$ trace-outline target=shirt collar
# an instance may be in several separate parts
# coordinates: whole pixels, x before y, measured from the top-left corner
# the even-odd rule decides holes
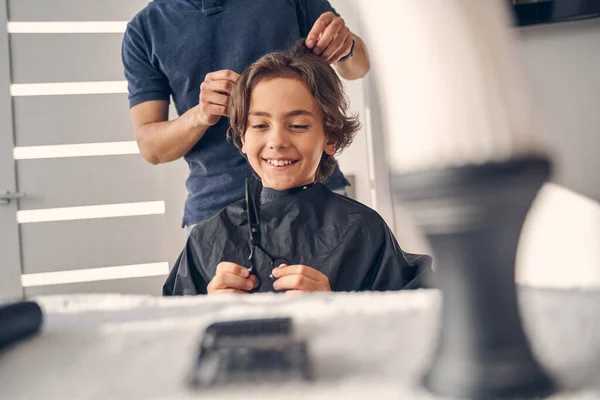
[[[284,190],[278,190],[270,188],[264,187],[261,192],[260,201],[261,204],[265,204],[274,200],[293,195],[300,192],[315,186],[317,183],[312,183],[310,184],[296,187]]]
[[[213,15],[219,13],[224,10],[223,4],[223,0],[187,0],[191,3],[203,11],[206,16]]]

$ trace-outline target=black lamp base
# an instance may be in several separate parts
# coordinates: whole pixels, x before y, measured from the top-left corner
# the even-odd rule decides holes
[[[550,164],[545,158],[530,158],[511,162],[447,169],[393,177],[394,193],[410,210],[430,241],[435,257],[433,284],[441,290],[443,297],[441,328],[438,339],[438,345],[432,361],[422,380],[423,385],[430,391],[443,396],[474,399],[524,399],[541,398],[555,392],[554,382],[535,359],[520,320],[515,281],[515,260],[518,241],[524,220],[535,196],[550,174]]]

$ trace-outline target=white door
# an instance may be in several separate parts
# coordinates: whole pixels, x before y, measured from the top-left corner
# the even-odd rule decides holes
[[[170,265],[184,246],[185,234],[180,224],[185,196],[186,164],[181,161],[162,166],[152,166],[141,159],[133,138],[121,57],[121,42],[126,23],[146,4],[148,0],[0,0],[0,192],[26,193],[26,197],[0,205],[0,291],[2,297],[40,294],[85,292],[160,293]]]

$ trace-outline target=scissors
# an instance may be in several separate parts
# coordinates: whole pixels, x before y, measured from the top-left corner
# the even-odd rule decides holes
[[[261,281],[255,262],[257,250],[259,250],[267,256],[271,261],[271,270],[278,267],[283,264],[290,264],[287,260],[271,256],[261,245],[260,221],[258,208],[256,202],[255,191],[250,189],[249,179],[246,179],[245,184],[245,197],[249,231],[249,242],[250,254],[248,258],[249,264],[248,271],[249,269],[250,274],[255,275],[256,281],[254,288],[250,291],[252,293],[257,292],[261,285]],[[271,273],[269,278],[273,280],[275,279]]]

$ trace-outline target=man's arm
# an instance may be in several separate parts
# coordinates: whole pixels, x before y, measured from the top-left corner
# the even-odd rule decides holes
[[[228,114],[228,99],[234,84],[239,75],[231,70],[222,70],[208,74],[200,87],[200,95],[199,104],[172,121],[168,121],[168,102],[163,100],[146,101],[131,108],[131,112],[135,138],[142,156],[147,161],[153,164],[166,163],[180,158],[187,154],[192,148],[204,135],[209,127],[217,123],[221,117]]]
[[[339,61],[334,64],[340,76],[348,80],[355,80],[364,77],[370,69],[370,61],[365,43],[356,35],[352,34],[352,36],[355,41],[355,46],[352,57],[344,61]]]
[[[207,124],[203,126],[197,116],[197,106],[189,110],[178,118],[168,122],[168,112],[169,102],[161,100],[142,102],[131,108],[131,113],[134,130],[134,135],[142,157],[150,163],[155,165],[172,161],[180,158],[187,154],[196,143],[201,139],[208,128]]]
[[[186,154],[205,132],[195,123],[192,112],[185,115],[174,121],[168,121],[168,102],[171,92],[169,85],[168,77],[158,68],[152,62],[150,42],[145,33],[144,17],[140,14],[129,23],[123,38],[122,49],[122,57],[125,75],[128,82],[129,100],[135,139],[141,154],[144,159],[153,164],[167,162],[178,158]]]

